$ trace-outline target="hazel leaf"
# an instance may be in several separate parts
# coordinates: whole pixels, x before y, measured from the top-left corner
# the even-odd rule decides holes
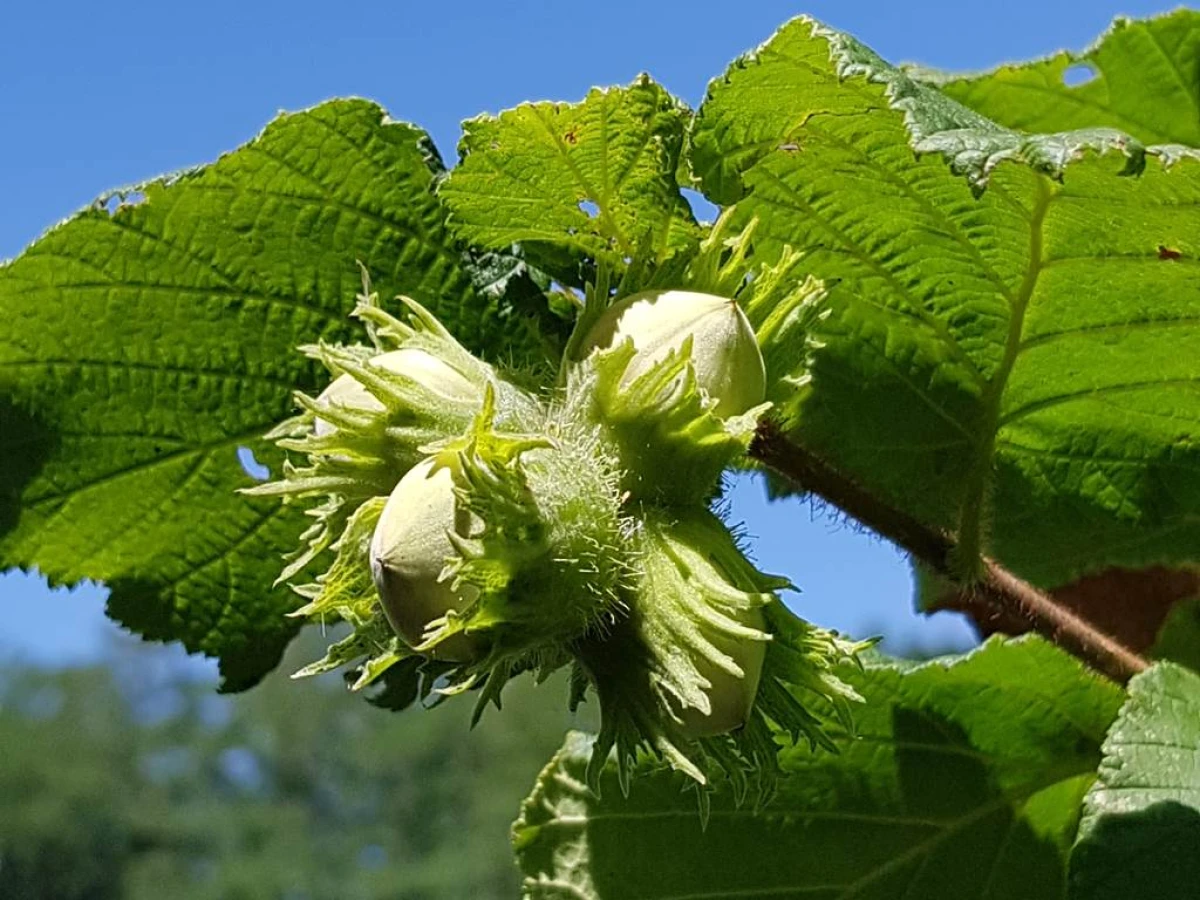
[[[1027,579],[1051,588],[1106,567],[1195,562],[1200,541],[1200,444],[1193,424],[1200,418],[1200,285],[1192,271],[1199,253],[1200,152],[1175,145],[1152,146],[1109,127],[1031,136],[988,120],[892,65],[847,35],[801,17],[712,83],[692,136],[694,166],[711,199],[736,203],[740,222],[755,221],[755,250],[769,261],[799,252],[804,270],[825,284],[820,313],[806,329],[770,338],[768,360],[792,359],[790,372],[771,367],[786,387],[768,387],[793,440],[826,459],[883,501],[959,538],[965,578],[978,553],[986,550]],[[770,309],[747,309],[760,332]]]
[[[588,259],[619,266],[636,253],[662,259],[696,241],[699,232],[675,181],[689,111],[646,75],[624,88],[593,89],[581,103],[528,103],[494,116],[481,116],[465,123],[460,149],[462,159],[439,191],[452,212],[452,223],[463,238],[482,247],[503,249],[519,242],[531,261],[568,283],[578,284],[578,262]]]
[[[1104,743],[1098,779],[1086,795],[1078,842],[1072,855],[1071,896],[1075,900],[1112,900],[1133,896],[1184,898],[1194,894],[1200,871],[1200,675],[1173,663],[1160,663],[1130,681],[1128,698]]]
[[[1083,52],[1062,51],[1043,59],[1001,66],[991,72],[968,75],[912,70],[914,75],[937,86],[944,94],[1008,127],[1031,133],[1058,132],[1101,125],[1125,131],[1146,144],[1174,143],[1200,147],[1200,10],[1180,9],[1164,15],[1138,20],[1118,16],[1105,34]]]
[[[285,617],[298,603],[287,587],[273,587],[282,555],[296,545],[306,519],[296,507],[234,493],[255,483],[237,460],[242,447],[278,476],[284,459],[261,437],[292,414],[294,389],[316,395],[325,382],[319,366],[294,350],[300,345],[358,337],[349,314],[360,283],[359,260],[388,304],[400,292],[427,305],[474,351],[501,346],[512,356],[542,356],[528,313],[476,288],[473,261],[447,232],[444,212],[432,189],[442,166],[426,134],[363,100],[340,100],[276,119],[252,142],[209,165],[141,185],[111,212],[108,196],[54,228],[0,272],[0,566],[37,567],[55,584],[94,578],[110,586],[109,615],[148,638],[181,641],[187,649],[220,657],[227,689],[248,687],[274,666],[297,625]]]
[[[874,664],[845,677],[868,701],[856,710],[856,734],[832,731],[839,753],[802,744],[779,749],[780,776],[773,798],[758,806],[740,804],[731,784],[718,783],[710,795],[707,823],[684,788],[687,776],[646,757],[635,769],[636,780],[627,796],[621,792],[618,767],[610,762],[598,775],[599,793],[590,790],[585,777],[593,751],[592,738],[573,733],[539,777],[513,828],[514,845],[529,900],[601,900],[634,897],[656,900],[685,897],[794,897],[949,900],[1064,900],[1068,853],[1079,821],[1080,800],[1094,779],[1102,741],[1122,702],[1121,690],[1037,638],[1006,642],[994,640],[973,653],[917,665]]]

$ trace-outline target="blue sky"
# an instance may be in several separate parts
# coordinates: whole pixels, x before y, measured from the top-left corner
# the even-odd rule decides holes
[[[428,128],[448,162],[454,159],[460,120],[531,99],[578,99],[592,86],[625,82],[645,70],[693,105],[733,57],[763,41],[786,19],[803,11],[858,36],[887,58],[955,69],[975,69],[1089,44],[1117,14],[1148,15],[1171,7],[1141,0],[1005,0],[953,0],[691,3],[618,0],[589,4],[542,2],[427,4],[392,2],[344,4],[215,0],[206,4],[48,2],[9,4],[0,41],[0,198],[0,260],[14,256],[43,230],[107,189],[215,158],[249,139],[278,111],[303,108],[333,96],[360,95],[379,101],[395,116]],[[878,633],[931,646],[967,645],[970,631],[952,615],[920,620],[911,611],[908,565],[889,545],[793,503],[767,505],[758,485],[746,480],[733,492],[733,519],[745,521],[762,568],[789,576],[804,592],[790,601],[809,619],[859,635]],[[0,575],[0,655],[49,664],[75,664],[111,653],[118,629],[103,618],[103,592],[95,586],[51,593],[35,575]]]

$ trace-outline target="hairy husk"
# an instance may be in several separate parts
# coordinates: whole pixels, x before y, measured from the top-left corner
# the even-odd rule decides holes
[[[601,724],[590,771],[594,780],[609,754],[615,754],[626,790],[632,763],[643,753],[664,760],[703,786],[722,771],[742,793],[755,780],[761,797],[770,792],[781,735],[832,747],[810,699],[842,716],[856,697],[834,671],[863,647],[797,619],[781,605],[776,592],[788,584],[751,566],[726,525],[711,510],[724,470],[742,459],[762,411],[762,363],[733,299],[646,289],[626,302],[601,279],[577,328],[595,328],[599,309],[613,303],[613,339],[588,346],[574,337],[555,391],[540,398],[468,352],[421,306],[407,299],[408,321],[393,318],[366,294],[355,312],[366,324],[370,345],[304,348],[328,368],[335,385],[318,398],[296,395],[302,412],[273,433],[280,446],[304,460],[286,465],[282,479],[251,491],[309,504],[314,523],[282,574],[307,601],[294,615],[351,623],[354,631],[298,676],[347,667],[355,690],[383,679],[409,699],[477,692],[476,717],[515,675],[531,671],[539,681],[563,666],[571,667],[573,706],[594,690],[600,702]],[[782,291],[784,270],[768,270],[752,282],[729,268],[746,265],[742,237],[708,242],[681,281],[687,287],[754,283],[758,291]],[[636,309],[635,325],[650,328],[657,314],[674,316],[689,296],[699,303],[696,332],[666,322],[641,349],[635,332],[622,336],[621,309]],[[715,371],[724,379],[750,378],[733,400],[723,400]],[[794,306],[813,291],[807,286],[784,297]],[[320,575],[302,577],[332,556]]]

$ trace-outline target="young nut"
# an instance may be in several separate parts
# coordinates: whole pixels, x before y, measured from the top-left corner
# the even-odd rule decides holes
[[[458,501],[453,491],[454,481],[451,464],[442,464],[429,457],[409,470],[397,484],[386,503],[374,532],[370,548],[370,566],[385,615],[396,632],[412,647],[423,643],[428,625],[451,610],[462,610],[475,599],[478,590],[468,585],[457,591],[439,577],[448,559],[456,554],[448,536],[450,530],[465,538],[471,530],[472,516]],[[467,661],[475,656],[473,642],[465,635],[456,633],[438,644],[429,654],[438,660]]]
[[[456,369],[434,354],[420,348],[406,347],[371,358],[368,365],[408,377],[426,389],[435,393],[454,403],[476,404],[481,391]],[[337,377],[318,397],[318,403],[367,412],[384,412],[385,405],[350,374],[344,374]],[[332,432],[335,426],[318,417],[314,424],[314,433],[319,437]]]
[[[637,352],[622,379],[622,385],[628,384],[666,357],[670,352],[679,350],[688,337],[693,341],[691,359],[698,385],[715,403],[712,411],[723,418],[738,415],[763,402],[767,388],[764,363],[750,322],[734,300],[708,294],[677,290],[645,292],[629,296],[610,307],[596,322],[583,342],[583,353],[615,346],[632,337]]]
[[[699,674],[711,684],[705,691],[711,706],[708,715],[693,707],[684,708],[680,713],[684,735],[694,738],[719,735],[741,727],[746,723],[754,704],[766,654],[767,642],[725,635],[713,635],[708,637],[717,650],[732,660],[743,673],[738,676],[703,657],[696,659]],[[760,607],[743,611],[740,624],[761,631],[765,630],[764,616]]]

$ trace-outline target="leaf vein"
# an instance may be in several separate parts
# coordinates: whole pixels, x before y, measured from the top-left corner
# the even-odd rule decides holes
[[[820,224],[837,240],[843,244],[843,252],[853,257],[866,268],[874,271],[884,282],[888,284],[899,299],[912,311],[914,320],[918,321],[931,331],[948,352],[957,359],[982,384],[983,378],[976,365],[965,353],[960,344],[946,329],[944,323],[929,314],[924,305],[917,302],[895,275],[848,234],[801,196],[799,192],[768,167],[761,167],[760,171],[769,178],[795,203],[798,210]],[[759,203],[774,204],[771,198],[759,196]]]
[[[1200,376],[1194,377],[1163,379],[1152,379],[1103,385],[1063,394],[1055,395],[1030,402],[1007,413],[998,421],[1001,427],[1051,407],[1084,399],[1103,397],[1120,393],[1135,392],[1155,387],[1200,385]]]

